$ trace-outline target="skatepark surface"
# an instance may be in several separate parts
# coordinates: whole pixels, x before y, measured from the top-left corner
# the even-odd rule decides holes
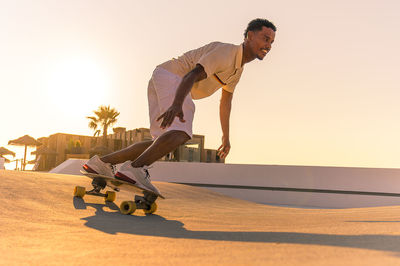
[[[0,218],[0,265],[57,265],[61,264],[78,265],[225,265],[400,265],[400,206],[350,209],[307,209],[270,206],[232,198],[201,188],[161,182],[153,182],[168,199],[158,201],[158,212],[147,216],[139,209],[132,215],[122,215],[117,208],[123,200],[133,199],[133,193],[124,191],[118,192],[115,203],[105,203],[103,198],[87,195],[82,199],[72,197],[75,184],[90,188],[91,179],[83,176],[0,170],[1,191]]]

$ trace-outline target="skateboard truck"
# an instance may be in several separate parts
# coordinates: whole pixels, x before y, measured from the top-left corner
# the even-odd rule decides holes
[[[94,178],[92,181],[93,191],[97,193],[98,193],[107,186],[107,182],[102,178]],[[118,192],[121,190],[118,188],[113,188],[113,190]]]
[[[93,189],[89,191],[86,191],[85,187],[76,186],[74,190],[74,196],[81,198],[83,198],[85,194],[91,195],[104,197],[107,202],[112,202],[114,201],[116,197],[116,193],[112,191],[106,191],[106,193],[101,193],[100,191],[105,188],[107,184],[105,180],[101,178],[93,178],[93,179],[92,183]]]
[[[143,210],[146,214],[150,214],[154,213],[157,209],[157,205],[155,201],[158,197],[158,196],[152,193],[145,191],[143,191],[144,196],[135,195],[135,201],[125,201],[121,203],[120,208],[121,213],[125,214],[129,214],[133,213],[137,209],[143,209]]]
[[[99,192],[102,190],[106,187],[107,184],[105,180],[101,178],[94,178],[92,182],[93,189],[89,191],[86,191],[85,194],[97,196],[101,196],[107,198],[107,194]],[[118,192],[119,190],[118,188],[114,188],[114,190]],[[109,191],[108,193],[110,193]]]
[[[144,196],[136,195],[135,196],[135,201],[137,209],[150,209],[151,206],[155,201],[158,197],[157,195],[145,191],[144,194]]]

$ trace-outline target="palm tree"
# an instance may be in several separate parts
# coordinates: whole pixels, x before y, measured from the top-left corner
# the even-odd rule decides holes
[[[96,116],[88,116],[87,119],[89,119],[89,128],[93,129],[95,131],[94,136],[99,136],[101,131],[101,130],[97,128],[103,128],[103,146],[107,147],[107,134],[108,128],[117,122],[117,118],[120,114],[116,109],[112,108],[109,106],[100,106],[97,110],[93,111],[95,115]]]

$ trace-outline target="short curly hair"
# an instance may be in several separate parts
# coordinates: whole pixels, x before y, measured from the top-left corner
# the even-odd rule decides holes
[[[262,28],[264,26],[268,28],[271,28],[275,33],[277,30],[277,29],[275,25],[273,23],[266,19],[257,18],[249,22],[249,23],[244,33],[244,37],[246,38],[249,31],[260,31]]]

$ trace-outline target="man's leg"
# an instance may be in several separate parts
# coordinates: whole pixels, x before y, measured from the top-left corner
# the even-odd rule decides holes
[[[186,132],[178,130],[172,130],[164,133],[159,137],[133,162],[127,162],[123,164],[115,175],[116,178],[135,184],[140,187],[153,191],[157,194],[161,195],[159,191],[151,182],[149,173],[145,166],[149,166],[150,165],[157,160],[179,147],[179,145],[183,144],[190,139],[189,135]]]
[[[152,145],[154,141],[150,140],[152,141],[144,141],[132,144],[130,146],[115,152],[106,155],[100,158],[102,162],[114,164],[124,163],[124,162],[129,160],[134,161],[151,145]]]
[[[137,157],[137,159],[133,161],[132,166],[136,168],[139,167],[148,166],[169,153],[173,151],[181,145],[187,142],[190,138],[186,132],[182,131],[176,130],[172,130],[164,133],[153,142],[141,155]]]

